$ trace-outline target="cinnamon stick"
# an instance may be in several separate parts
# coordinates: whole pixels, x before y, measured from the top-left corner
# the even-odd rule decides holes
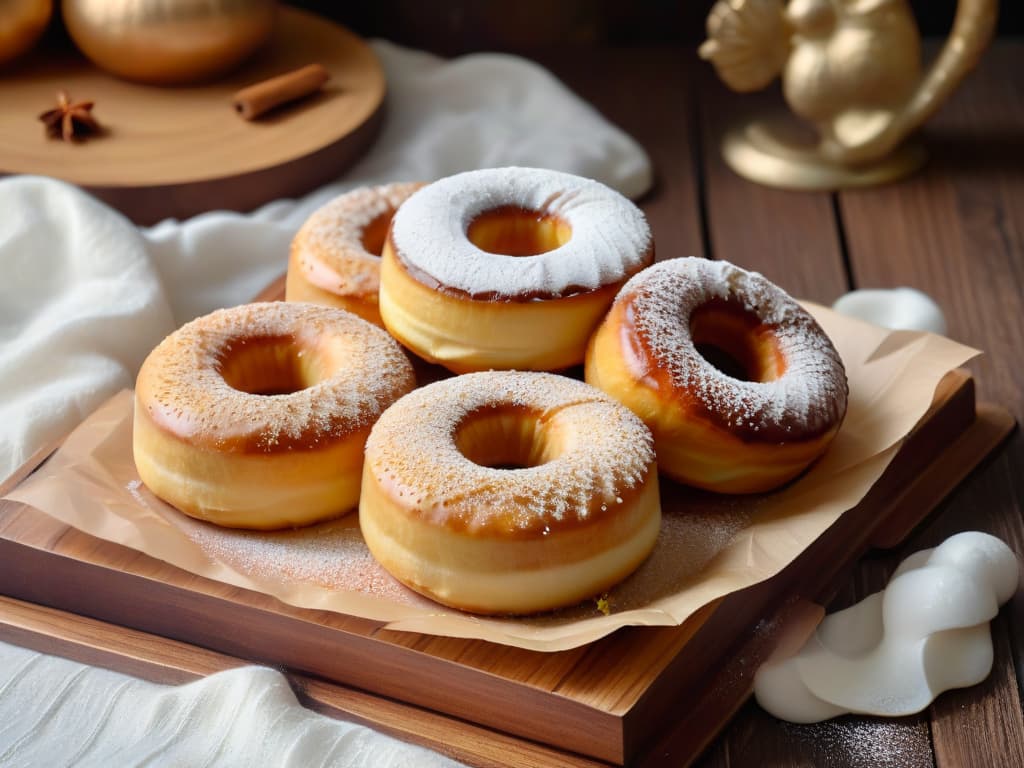
[[[233,107],[245,120],[253,120],[277,106],[309,96],[319,90],[329,80],[329,73],[321,64],[311,64],[296,70],[292,71],[246,87],[236,92],[232,98]]]

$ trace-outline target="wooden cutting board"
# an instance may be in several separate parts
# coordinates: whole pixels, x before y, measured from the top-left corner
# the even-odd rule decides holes
[[[894,547],[1011,431],[1014,421],[1004,409],[975,403],[973,379],[958,370],[943,379],[932,406],[871,492],[779,575],[707,607],[680,627],[626,628],[590,645],[555,653],[534,652],[477,641],[395,632],[369,620],[287,606],[272,598],[198,577],[123,547],[87,536],[19,503],[0,501],[0,593],[16,599],[0,601],[0,638],[164,681],[178,681],[250,660],[286,668],[307,703],[323,711],[348,716],[478,765],[530,765],[685,764],[695,758],[749,695],[754,671],[779,642],[798,642],[809,632],[846,571],[870,546]]]
[[[126,82],[104,73],[72,50],[39,50],[0,77],[0,174],[28,173],[50,176],[78,184],[144,225],[169,217],[183,218],[213,209],[249,210],[274,199],[293,197],[332,181],[368,149],[380,127],[386,82],[380,62],[366,43],[347,29],[310,13],[283,6],[269,44],[239,69],[209,84],[184,87],[158,87]],[[231,106],[231,95],[242,87],[314,62],[324,65],[332,77],[319,94],[251,122],[241,119]],[[37,116],[54,105],[57,91],[63,89],[75,100],[95,100],[94,113],[107,132],[72,144],[48,138]]]

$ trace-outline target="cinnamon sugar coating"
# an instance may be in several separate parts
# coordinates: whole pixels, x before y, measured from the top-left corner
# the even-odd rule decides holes
[[[396,342],[382,330],[343,310],[296,302],[267,302],[219,310],[188,323],[161,342],[142,365],[137,384],[137,399],[158,427],[188,443],[213,450],[270,454],[298,450],[316,450],[333,440],[370,427],[387,406],[416,385],[411,365]],[[296,361],[305,358],[317,381],[287,394],[256,394],[236,389],[225,379],[225,370],[233,356],[263,343],[285,348]]]
[[[366,445],[366,469],[389,494],[406,502],[411,515],[449,528],[486,536],[545,536],[560,528],[575,527],[589,520],[615,514],[617,507],[638,493],[654,469],[653,439],[647,427],[632,412],[592,386],[556,374],[525,372],[481,372],[443,380],[414,391],[392,406],[374,426]],[[514,469],[482,466],[460,451],[458,434],[475,420],[502,415],[515,419],[532,419],[536,425],[534,440],[546,460],[537,465]]]
[[[375,294],[379,287],[379,254],[367,251],[365,239],[367,228],[383,219],[389,219],[408,197],[423,185],[417,182],[403,182],[356,189],[336,197],[315,211],[300,228],[293,241],[292,248],[299,270],[305,279],[325,290],[342,295]]]

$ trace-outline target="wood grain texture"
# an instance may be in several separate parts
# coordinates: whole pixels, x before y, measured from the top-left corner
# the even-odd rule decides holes
[[[115,79],[76,55],[40,50],[0,80],[0,174],[29,173],[51,176],[79,184],[141,224],[169,217],[183,218],[212,209],[249,210],[270,200],[295,196],[334,179],[365,152],[379,130],[386,84],[381,64],[366,43],[342,27],[300,10],[283,8],[270,43],[239,70],[206,85],[172,88],[145,86]],[[322,63],[332,77],[320,93],[251,122],[241,119],[232,109],[231,95],[240,88],[313,62]],[[47,138],[35,116],[52,105],[59,89],[67,90],[75,100],[95,100],[94,114],[104,127],[104,134],[71,144]]]
[[[268,663],[402,703],[419,723],[430,709],[445,723],[471,722],[468,734],[451,724],[443,737],[458,745],[483,728],[543,743],[547,752],[567,751],[618,764],[636,756],[656,765],[660,754],[684,763],[692,759],[748,695],[754,671],[787,623],[785,613],[794,592],[820,600],[870,542],[873,528],[886,518],[906,516],[918,520],[929,511],[914,493],[892,494],[885,489],[946,484],[953,473],[942,458],[951,454],[962,477],[1005,436],[1007,420],[976,419],[971,379],[954,371],[939,389],[936,403],[869,495],[777,577],[732,595],[680,627],[628,628],[583,648],[547,654],[452,638],[411,636],[386,630],[368,620],[287,606],[267,596],[204,579],[115,544],[94,539],[16,503],[0,500],[0,588],[5,594],[178,641],[184,641],[237,658]],[[106,654],[78,634],[88,661],[116,666]],[[387,727],[413,733],[413,724],[401,720]],[[59,652],[74,643],[66,639],[43,649]],[[138,673],[140,662],[130,655],[125,668]],[[970,453],[958,452],[961,445],[973,446]]]
[[[829,242],[828,227],[820,225],[828,196],[765,190],[742,181],[722,168],[730,193],[715,199],[718,158],[705,152],[709,169],[706,187],[714,256],[729,259],[719,248],[766,244],[757,258],[766,260],[762,271],[785,273],[782,284],[823,288],[818,299],[831,302],[843,289],[844,252],[853,287],[915,286],[935,297],[946,312],[952,337],[983,349],[987,355],[972,364],[982,399],[1004,404],[1019,421],[1024,413],[1024,372],[1012,362],[1024,347],[1024,262],[1020,258],[1024,225],[1024,90],[1019,79],[1008,75],[1024,66],[1024,45],[1012,42],[997,45],[926,131],[931,160],[924,172],[899,184],[831,195],[837,215],[831,223],[837,248],[819,248],[823,263],[799,268],[772,244],[809,221],[806,242]],[[852,765],[1019,765],[1024,759],[1020,746],[1020,681],[1024,651],[1024,598],[1018,593],[993,627],[997,655],[993,675],[984,687],[945,693],[929,716],[895,721],[850,717],[818,730],[779,723],[751,705],[746,707],[705,757],[701,765],[757,766]],[[928,528],[879,562],[886,577],[906,553],[937,544],[958,530],[981,529],[998,535],[1018,553],[1024,553],[1021,498],[1024,451],[1019,433],[983,471],[972,476]],[[739,234],[724,225],[718,235],[712,217],[732,205],[772,214]],[[727,96],[715,101],[703,92],[700,109],[728,115],[736,99],[762,109],[759,98]],[[874,590],[884,585],[874,560],[859,569],[854,579]],[[877,545],[894,546],[910,532],[904,524],[880,530]],[[854,599],[851,591],[829,610],[839,609]]]
[[[703,204],[710,243],[710,256],[732,262],[744,268],[760,272],[796,297],[829,304],[848,289],[839,234],[837,229],[832,199],[828,193],[798,193],[759,186],[738,176],[726,166],[719,149],[721,136],[741,117],[755,112],[776,111],[781,103],[781,95],[775,89],[758,94],[739,95],[729,91],[706,67],[701,67],[699,100],[693,107],[700,119],[701,161],[703,165]]]
[[[685,107],[695,102],[693,71],[687,64],[688,53],[674,48],[606,49],[599,52],[582,52],[577,49],[535,51],[534,58],[548,67],[572,89],[592,104],[606,117],[636,139],[649,156],[654,172],[654,188],[639,202],[646,215],[655,238],[656,259],[704,255],[702,225],[699,215],[699,180],[696,125],[693,112]]]
[[[922,174],[883,189],[843,193],[839,198],[848,241],[851,268],[858,287],[913,286],[931,295],[946,312],[950,336],[981,349],[985,354],[969,366],[976,372],[980,396],[1005,406],[1019,420],[1024,418],[1024,368],[1016,363],[1024,347],[1024,139],[1024,82],[1007,74],[1024,67],[1024,42],[1008,41],[995,46],[927,128],[926,141],[931,160]],[[930,713],[936,765],[942,766],[969,765],[985,754],[985,765],[1009,766],[1024,763],[1024,725],[1021,714],[1020,682],[1024,663],[1024,593],[1018,592],[992,625],[996,655],[992,675],[976,689],[949,692],[938,699]],[[951,499],[944,512],[901,550],[901,554],[937,544],[957,531],[976,529],[996,534],[1019,553],[1024,552],[1024,475],[1024,440],[1018,432],[1003,451]]]

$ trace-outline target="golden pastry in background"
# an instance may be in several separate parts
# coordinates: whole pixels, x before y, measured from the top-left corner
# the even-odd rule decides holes
[[[44,32],[51,18],[53,5],[52,0],[0,0],[0,65],[14,59],[30,49]]]
[[[268,38],[272,30],[276,7],[274,0],[62,0],[62,11],[69,34],[82,52],[98,66],[120,77],[141,82],[166,85],[183,84],[209,79],[226,72],[239,64],[257,50]]]

